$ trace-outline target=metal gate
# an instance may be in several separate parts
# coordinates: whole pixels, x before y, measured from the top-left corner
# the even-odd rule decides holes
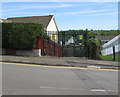
[[[62,33],[57,36],[59,36],[58,40],[59,38],[59,43],[62,47],[62,56],[65,57],[88,57],[87,46],[87,33],[83,32],[85,33],[75,33],[71,34],[63,32],[64,33]]]

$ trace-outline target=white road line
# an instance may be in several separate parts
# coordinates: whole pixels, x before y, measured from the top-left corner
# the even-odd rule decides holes
[[[39,88],[46,89],[56,89],[69,90],[76,90],[83,91],[87,91],[85,90],[82,89],[82,90],[79,88],[66,88],[62,87],[64,88],[60,87],[62,88],[58,87],[50,87],[46,86],[42,86]]]
[[[95,68],[100,69],[102,67],[98,66],[87,66],[87,68]]]
[[[106,92],[106,90],[100,89],[93,89],[90,91],[99,92]]]

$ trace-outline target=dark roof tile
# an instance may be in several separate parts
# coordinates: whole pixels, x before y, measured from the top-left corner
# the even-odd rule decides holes
[[[114,38],[116,36],[96,36],[96,39],[101,40],[110,40]]]
[[[53,16],[54,15],[50,15],[48,16],[37,16],[23,17],[19,17],[11,18],[7,18],[7,20],[11,20],[13,22],[27,22],[40,23],[44,25],[46,27],[47,27],[49,23]]]

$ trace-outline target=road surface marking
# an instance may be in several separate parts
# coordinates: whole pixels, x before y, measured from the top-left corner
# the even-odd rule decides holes
[[[100,89],[93,89],[90,91],[99,92],[106,92],[106,90]]]
[[[87,68],[93,68],[100,69],[102,67],[98,66],[87,66]]]
[[[120,70],[107,69],[103,69],[91,68],[77,67],[69,67],[65,66],[67,67],[63,66],[49,66],[41,65],[37,65],[33,64],[35,65],[30,64],[16,63],[12,63],[4,62],[0,62],[2,64],[9,64],[16,65],[29,66],[34,66],[41,67],[54,68],[60,68],[73,69],[83,69],[94,70],[98,70],[111,71],[120,71]]]
[[[87,91],[85,89],[75,88],[71,88],[59,87],[54,87],[44,86],[39,87],[42,89],[56,89],[69,90],[76,90],[83,91]],[[90,90],[89,89],[89,91],[90,91]]]
[[[48,89],[68,89],[66,90],[70,89],[74,89],[81,90],[78,88],[66,88],[54,87],[42,86],[39,88]]]

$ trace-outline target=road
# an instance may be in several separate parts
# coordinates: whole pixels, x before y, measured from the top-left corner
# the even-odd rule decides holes
[[[2,68],[2,73],[3,77],[2,81],[2,94],[5,95],[117,95],[118,93],[118,73],[117,71],[105,70],[97,70],[77,68],[62,67],[42,66],[25,64],[15,63],[3,63]]]

